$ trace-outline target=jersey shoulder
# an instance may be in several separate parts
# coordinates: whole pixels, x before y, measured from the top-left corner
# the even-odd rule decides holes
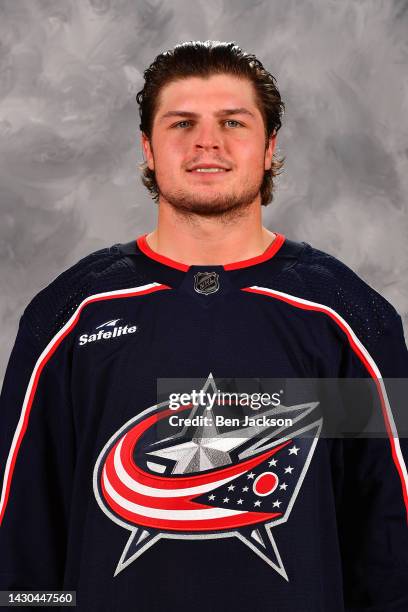
[[[374,288],[347,265],[333,255],[318,249],[305,242],[305,245],[295,269],[297,275],[307,299],[331,308],[347,322],[359,338],[363,340],[366,346],[375,345],[383,333],[392,329],[395,325],[399,326],[401,318],[393,305]]]
[[[26,307],[21,319],[37,342],[43,345],[61,329],[78,307],[87,297],[100,293],[144,284],[148,282],[146,273],[142,270],[140,266],[130,265],[127,255],[123,252],[121,243],[97,250],[85,256],[60,274],[45,287],[36,294]]]

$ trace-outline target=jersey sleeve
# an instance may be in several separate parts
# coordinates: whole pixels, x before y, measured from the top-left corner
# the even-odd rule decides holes
[[[399,435],[399,424],[403,430],[403,423],[397,421],[395,408],[398,401],[394,379],[398,379],[406,385],[408,377],[408,354],[401,319],[390,304],[382,329],[371,330],[379,337],[371,344],[369,353],[358,339],[346,358],[344,376],[355,377],[369,376],[374,380],[377,396],[373,402],[373,409],[381,410],[384,427],[383,435],[343,440],[344,458],[344,484],[341,509],[339,516],[340,545],[342,550],[345,608],[347,612],[401,612],[408,609],[408,531],[407,516],[408,510],[406,461],[408,457],[407,438]]]
[[[62,588],[67,537],[69,525],[69,509],[74,467],[75,440],[69,393],[69,350],[61,336],[47,343],[39,341],[38,335],[24,313],[20,321],[18,332],[6,371],[0,398],[0,459],[1,481],[0,524],[0,590],[22,589],[33,590]]]
[[[70,506],[75,474],[77,435],[71,390],[72,344],[71,330],[80,306],[92,292],[104,291],[110,278],[123,282],[124,265],[118,250],[115,245],[91,253],[63,272],[33,298],[22,315],[16,339],[7,367],[0,397],[0,590],[24,589],[29,590],[62,589],[70,525]]]

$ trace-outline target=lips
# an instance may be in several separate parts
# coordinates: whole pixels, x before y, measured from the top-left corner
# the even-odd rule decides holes
[[[214,163],[199,163],[201,164],[196,164],[193,166],[187,169],[187,171],[191,172],[196,171],[200,169],[218,169],[226,171],[227,171],[231,170],[228,167]]]

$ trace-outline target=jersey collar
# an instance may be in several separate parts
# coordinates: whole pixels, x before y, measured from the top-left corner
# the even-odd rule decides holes
[[[259,264],[270,259],[280,250],[286,239],[285,235],[275,232],[276,237],[263,253],[257,256],[243,260],[222,265],[217,267],[222,267],[225,271],[239,269]],[[145,233],[137,238],[136,243],[138,248],[148,257],[162,264],[181,271],[187,272],[191,266],[174,260],[156,252],[149,246],[146,239],[147,233]],[[211,267],[207,263],[207,267]]]

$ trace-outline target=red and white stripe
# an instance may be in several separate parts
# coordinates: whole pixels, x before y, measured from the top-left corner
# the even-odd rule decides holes
[[[30,378],[24,399],[19,419],[12,441],[5,468],[0,503],[0,526],[3,519],[9,496],[12,479],[16,461],[23,438],[27,429],[31,410],[40,377],[43,369],[66,336],[70,334],[77,324],[83,309],[88,305],[96,302],[120,298],[127,298],[145,295],[166,289],[172,289],[166,285],[155,282],[132,288],[117,290],[95,294],[88,297],[82,301],[66,324],[61,328],[48,344],[38,358]]]
[[[352,349],[363,364],[375,382],[380,399],[383,416],[391,448],[392,457],[400,478],[403,497],[407,513],[407,524],[408,522],[408,477],[407,470],[401,449],[398,435],[386,390],[381,373],[376,363],[365,347],[361,342],[351,327],[343,317],[333,309],[326,305],[311,301],[279,291],[268,288],[257,286],[251,286],[241,290],[251,293],[264,295],[287,303],[304,310],[310,310],[322,312],[328,315],[343,331],[346,335]]]

